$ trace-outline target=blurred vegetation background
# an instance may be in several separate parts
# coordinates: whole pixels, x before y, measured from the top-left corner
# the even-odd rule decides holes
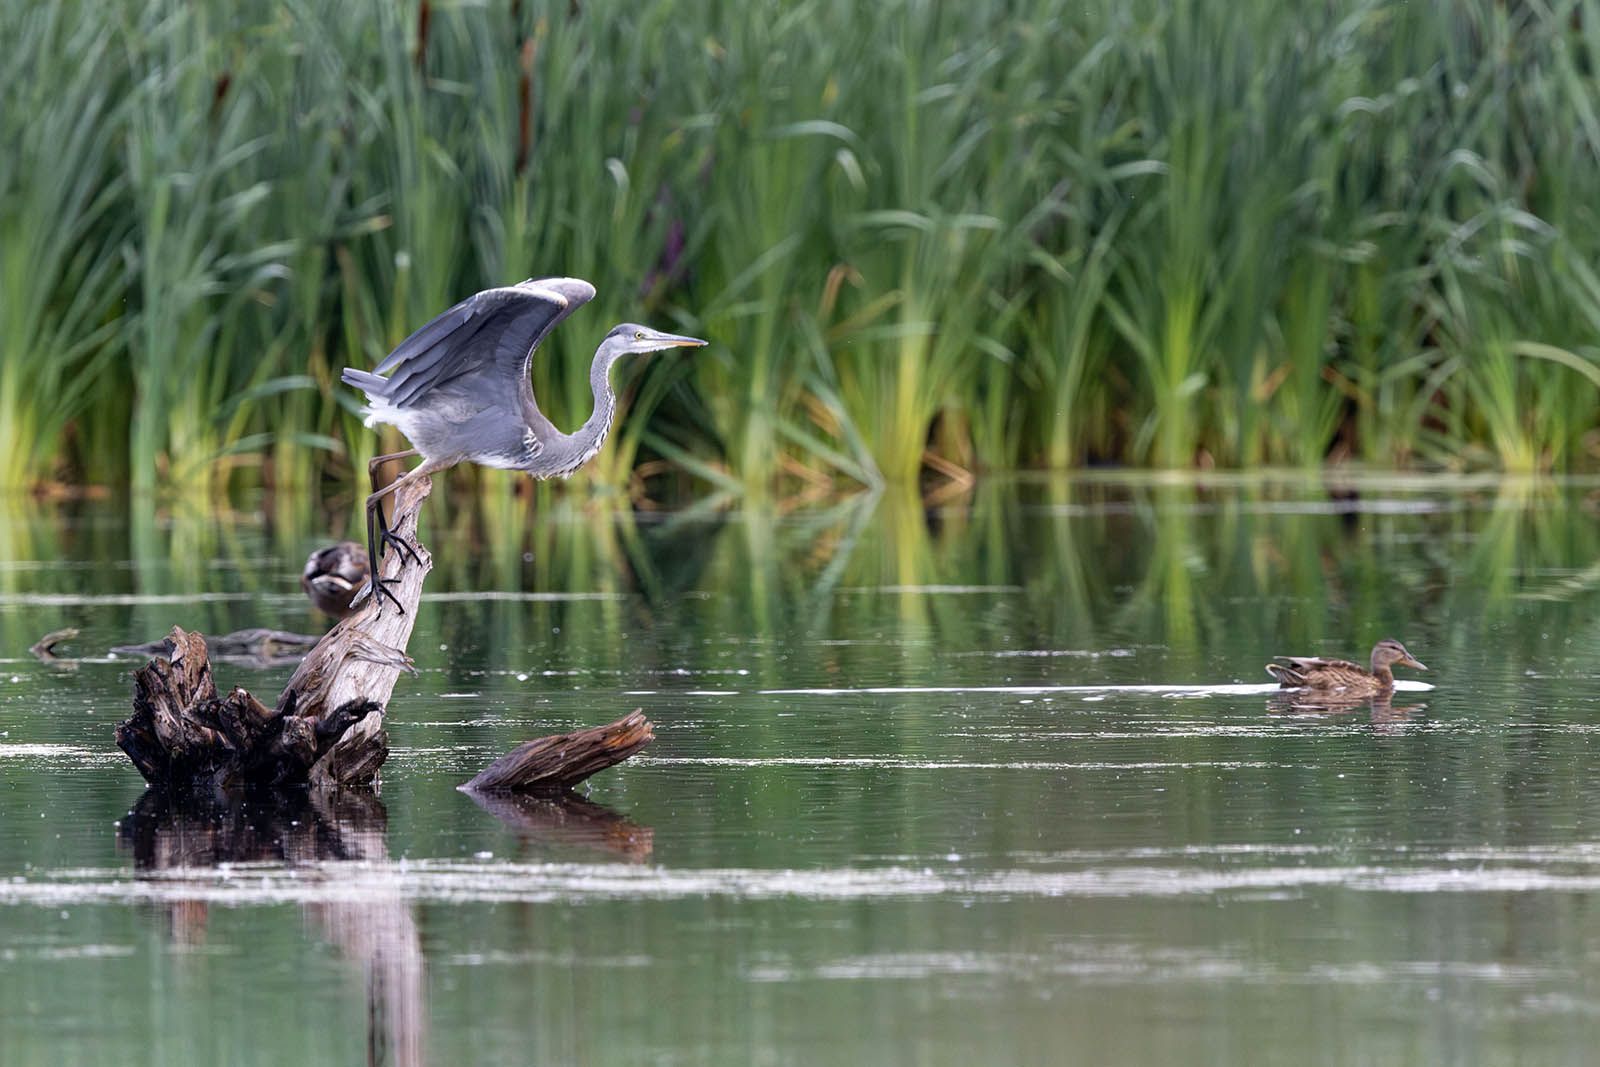
[[[184,494],[285,487],[302,499],[349,501],[380,444],[337,379],[342,365],[370,367],[414,327],[473,290],[546,274],[594,280],[600,297],[544,345],[533,374],[543,408],[569,427],[588,413],[588,356],[612,322],[635,319],[713,340],[700,355],[659,357],[619,372],[628,407],[608,448],[575,483],[644,500],[699,486],[758,499],[822,496],[853,485],[961,483],[974,471],[1112,463],[1157,466],[1360,463],[1521,471],[1594,467],[1600,457],[1600,164],[1600,0],[1434,4],[1390,0],[944,3],[907,0],[341,2],[318,0],[0,3],[0,487],[97,485]],[[514,475],[466,469],[456,483],[513,511]]]

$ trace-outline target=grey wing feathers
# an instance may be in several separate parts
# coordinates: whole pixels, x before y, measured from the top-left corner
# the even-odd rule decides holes
[[[367,392],[372,392],[375,388],[381,390],[387,380],[373,373],[352,368],[346,368],[342,374],[342,380],[346,383],[357,387]]]
[[[431,389],[462,374],[489,366],[507,380],[504,387],[517,387],[526,374],[533,349],[556,324],[596,294],[592,285],[579,279],[549,277],[480,292],[448,309],[406,338],[372,373],[347,368],[342,379],[401,408],[415,403]],[[390,372],[388,379],[376,376]]]

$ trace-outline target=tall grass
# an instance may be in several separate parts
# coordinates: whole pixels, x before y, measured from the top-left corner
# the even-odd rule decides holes
[[[124,190],[107,129],[122,121],[114,87],[98,77],[113,48],[109,29],[76,19],[65,6],[8,5],[0,9],[0,34],[12,43],[0,68],[0,195],[0,356],[6,368],[0,378],[0,486],[18,486],[50,477],[64,457],[68,425],[88,407],[104,363],[116,352],[118,294],[126,282],[117,249],[126,227],[112,208]]]
[[[805,433],[799,402],[814,349],[794,342],[798,324],[819,313],[829,273],[825,190],[862,183],[859,136],[837,120],[850,65],[829,66],[817,60],[832,49],[854,50],[860,42],[838,42],[827,29],[838,5],[812,2],[797,4],[772,20],[739,20],[722,30],[707,25],[716,42],[708,78],[691,88],[694,109],[706,124],[705,195],[713,208],[694,280],[702,301],[695,311],[704,329],[723,343],[696,359],[695,378],[717,444],[735,482],[759,495],[773,477],[786,430],[792,439]]]
[[[619,431],[578,485],[647,494],[662,471],[745,496],[824,494],[839,486],[961,479],[965,470],[1120,463],[1367,463],[1544,470],[1593,466],[1600,352],[1600,106],[1595,105],[1600,1],[1439,6],[1363,0],[1300,8],[1265,3],[887,3],[535,4],[134,3],[40,5],[0,0],[0,30],[16,44],[0,68],[0,485],[89,480],[156,490],[273,487],[302,497],[351,496],[363,458],[390,444],[361,428],[338,368],[371,365],[412,328],[474,289],[548,273],[591,278],[601,295],[548,342],[533,366],[541,406],[562,425],[588,414],[588,355],[613,322],[636,319],[709,337],[709,349],[624,366]],[[458,474],[514,515],[506,475]]]

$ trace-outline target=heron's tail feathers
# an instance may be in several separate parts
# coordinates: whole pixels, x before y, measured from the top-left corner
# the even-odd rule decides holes
[[[371,403],[361,409],[364,424],[370,428],[379,423],[395,421],[389,416],[392,409],[385,394],[389,379],[373,373],[353,368],[345,368],[340,376],[342,381],[363,391]]]
[[[371,397],[375,399],[381,396],[387,383],[388,379],[376,374],[354,368],[345,368],[342,373],[341,378],[343,382],[360,389]]]

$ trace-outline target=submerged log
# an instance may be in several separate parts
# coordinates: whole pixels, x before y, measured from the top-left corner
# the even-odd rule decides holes
[[[640,710],[636,710],[613,723],[565,734],[554,735],[526,742],[497,760],[460,788],[470,793],[521,793],[559,795],[596,773],[630,757],[653,740],[653,726]]]
[[[56,654],[56,646],[66,641],[72,640],[78,636],[79,630],[73,627],[66,627],[46,634],[30,647],[29,652],[42,662],[50,663],[59,662],[64,658]]]
[[[284,666],[298,661],[322,639],[318,636],[264,628],[249,628],[207,639],[207,650],[210,658],[261,667]],[[168,639],[139,644],[112,646],[110,650],[113,654],[153,656],[166,654]]]
[[[219,697],[204,637],[175,626],[155,659],[136,672],[132,715],[117,727],[116,741],[151,785],[187,794],[254,786],[312,785],[316,787],[373,786],[389,751],[384,712],[401,672],[416,673],[406,650],[432,560],[417,538],[417,513],[432,487],[424,478],[397,491],[391,528],[415,548],[416,558],[391,548],[380,569],[402,611],[386,598],[367,598],[327,633],[304,659],[270,710],[242,688]],[[628,758],[653,739],[653,728],[639,711],[608,725],[527,742],[488,767],[463,788],[476,792],[562,793],[602,769]]]

